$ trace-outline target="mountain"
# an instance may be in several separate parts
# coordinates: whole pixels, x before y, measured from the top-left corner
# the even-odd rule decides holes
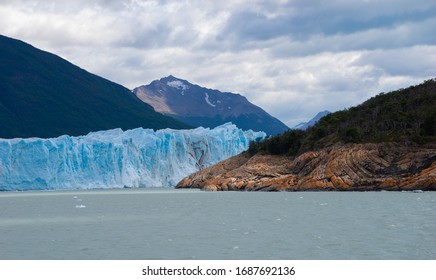
[[[331,112],[326,110],[318,113],[311,119],[307,122],[303,122],[291,128],[293,129],[306,130],[310,127],[314,126],[321,118],[331,113]]]
[[[265,133],[239,130],[235,125],[227,124],[213,129],[198,128],[191,130],[177,130],[167,129],[154,131],[150,129],[137,128],[132,130],[124,131],[117,129],[90,133],[86,136],[74,137],[64,136],[47,139],[34,138],[26,139],[0,139],[0,190],[73,189],[96,188],[151,187],[173,187],[180,179],[194,172],[235,155],[247,149],[250,141],[265,137]]]
[[[154,111],[152,107],[142,102],[126,88],[122,86],[88,72],[53,54],[38,49],[24,42],[0,35],[0,137],[4,138],[25,137],[53,137],[65,134],[72,135],[83,135],[89,132],[116,128],[129,129],[139,127],[158,129],[163,128],[188,128],[189,126]]]
[[[203,188],[211,190],[232,190],[295,191],[318,190],[357,191],[371,191],[375,190],[436,191],[436,79],[432,79],[418,85],[388,93],[382,93],[355,107],[330,114],[320,119],[318,123],[306,131],[298,130],[291,130],[280,135],[251,143],[248,151],[193,174],[178,183],[178,188]]]
[[[255,131],[263,131],[270,135],[275,135],[283,132],[289,130],[287,126],[277,119],[271,116],[258,106],[254,105],[241,95],[207,88],[192,84],[187,81],[172,76],[168,76],[159,80],[154,81],[148,85],[141,86],[133,90],[137,97],[149,104],[157,111],[170,116],[195,127],[215,127],[227,122],[231,122],[235,124],[240,128],[244,130],[251,129]]]

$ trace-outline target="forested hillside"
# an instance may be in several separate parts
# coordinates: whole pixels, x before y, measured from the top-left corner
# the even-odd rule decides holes
[[[422,144],[436,142],[436,79],[430,79],[418,85],[388,93],[381,93],[358,106],[330,114],[324,117],[313,127],[306,131],[296,130],[290,130],[278,136],[269,138],[262,142],[255,142],[251,144],[249,152],[253,154],[259,151],[264,151],[271,154],[283,154],[296,155],[305,151],[327,147],[340,142],[345,143],[370,143],[393,142],[408,144]]]

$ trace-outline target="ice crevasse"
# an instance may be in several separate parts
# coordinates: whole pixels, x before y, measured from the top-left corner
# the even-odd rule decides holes
[[[125,131],[118,129],[90,133],[85,136],[71,137],[67,135],[49,139],[31,138],[0,139],[0,190],[35,190],[138,187],[172,187],[184,177],[201,169],[221,161],[248,149],[249,142],[266,136],[264,132],[243,131],[232,124],[225,124],[213,129],[199,127],[192,130],[179,130],[165,129],[157,131],[139,128]]]

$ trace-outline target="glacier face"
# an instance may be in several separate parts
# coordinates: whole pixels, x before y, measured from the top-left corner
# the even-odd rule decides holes
[[[57,138],[43,139],[38,138],[18,139],[0,139],[0,190],[35,190],[139,187],[172,187],[185,176],[237,154],[247,149],[250,141],[267,136],[263,132],[243,131],[232,124],[226,124],[213,129],[205,128],[199,128],[191,130],[177,130],[167,129],[155,131],[141,128],[125,131],[118,129],[90,133],[80,137],[61,136]]]

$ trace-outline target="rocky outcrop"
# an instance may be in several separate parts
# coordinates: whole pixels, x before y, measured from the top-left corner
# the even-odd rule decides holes
[[[215,191],[239,190],[248,191],[366,191],[391,190],[389,191],[410,190],[436,191],[436,147],[410,147],[393,143],[385,143],[383,144],[353,144],[341,145],[304,153],[295,158],[281,156],[258,154],[251,156],[246,152],[214,165],[189,176],[178,183],[177,188],[197,188]]]

